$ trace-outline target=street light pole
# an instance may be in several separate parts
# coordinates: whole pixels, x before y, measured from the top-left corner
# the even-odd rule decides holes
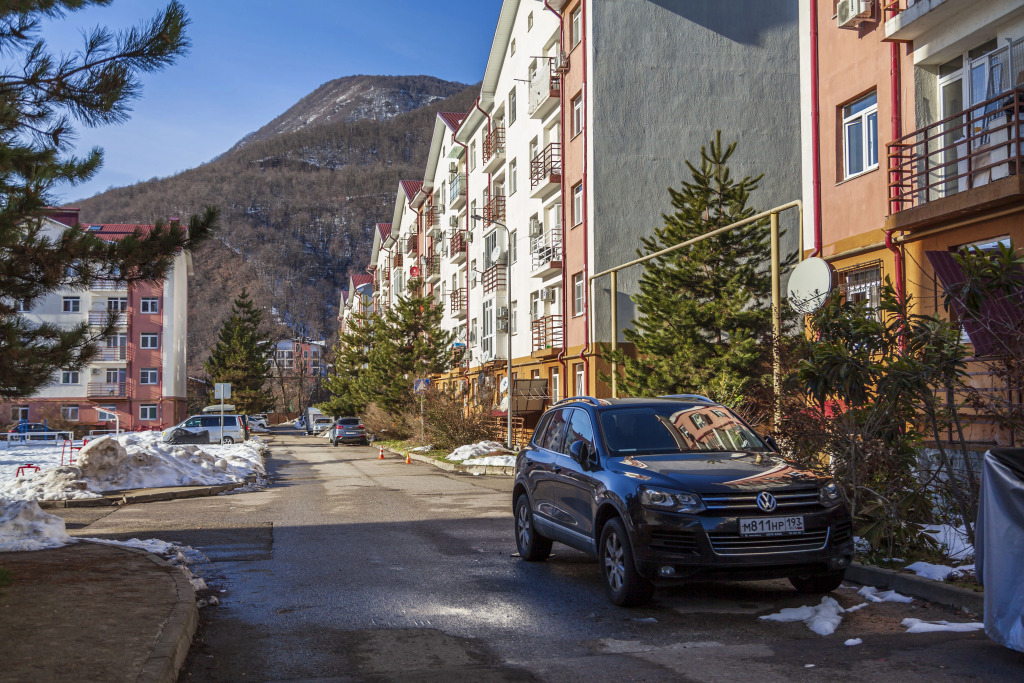
[[[507,370],[508,392],[507,421],[507,448],[513,449],[512,405],[513,401],[512,354],[511,285],[512,281],[511,274],[511,232],[507,225],[497,221],[487,219],[474,213],[471,217],[475,220],[483,220],[496,225],[504,229],[506,234],[506,243],[507,293],[508,313],[506,317],[508,322],[507,339]]]

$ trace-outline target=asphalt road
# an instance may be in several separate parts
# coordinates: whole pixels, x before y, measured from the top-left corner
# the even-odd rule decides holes
[[[604,596],[595,560],[560,545],[547,563],[526,564],[514,555],[509,478],[448,475],[431,467],[394,458],[379,462],[375,448],[331,447],[326,441],[280,431],[273,439],[269,467],[273,485],[264,491],[130,506],[112,512],[97,510],[66,511],[71,533],[93,536],[156,538],[187,544],[202,551],[211,560],[194,568],[221,597],[221,606],[202,609],[203,620],[180,681],[260,680],[548,681],[679,681],[870,680],[875,681],[1024,680],[1024,655],[1000,648],[980,633],[907,634],[900,623],[906,617],[967,622],[975,619],[922,603],[873,605],[847,615],[834,635],[821,638],[801,623],[769,623],[757,616],[818,601],[796,594],[786,582],[696,584],[659,592],[650,606],[629,610],[613,607]],[[840,589],[832,595],[845,607],[863,602],[853,590]],[[849,638],[862,638],[862,646],[844,646]]]

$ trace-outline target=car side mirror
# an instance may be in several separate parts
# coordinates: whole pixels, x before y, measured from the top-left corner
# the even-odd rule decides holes
[[[777,453],[781,453],[781,450],[776,441],[771,435],[766,435],[763,439],[768,446]]]
[[[587,443],[583,441],[577,441],[570,445],[569,452],[570,456],[582,466],[584,470],[596,469],[596,454],[591,446]]]

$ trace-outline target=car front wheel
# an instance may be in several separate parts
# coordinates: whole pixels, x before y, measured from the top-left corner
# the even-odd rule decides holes
[[[816,594],[822,594],[829,593],[839,588],[845,577],[845,570],[840,570],[820,574],[789,577],[789,581],[799,593]]]
[[[234,443],[234,439],[232,437],[228,436],[223,436],[222,439],[221,443],[224,444],[232,444]]]
[[[612,603],[619,606],[635,606],[646,602],[653,594],[654,586],[637,572],[629,539],[624,525],[620,519],[614,518],[606,523],[601,532],[599,559],[601,571],[607,593]]]
[[[551,552],[552,544],[551,540],[538,534],[533,523],[533,517],[528,497],[524,494],[517,499],[515,509],[515,531],[517,547],[521,558],[528,562],[542,561],[548,558]]]

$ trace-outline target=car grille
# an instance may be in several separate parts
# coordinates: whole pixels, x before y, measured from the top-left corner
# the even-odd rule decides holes
[[[752,513],[765,514],[757,507],[756,498],[760,492],[744,492],[701,495],[702,500],[707,510],[729,513]],[[784,511],[788,512],[805,511],[820,509],[819,492],[817,487],[804,488],[780,491],[771,491],[777,502],[777,506],[772,514]]]
[[[650,550],[680,554],[697,554],[697,535],[695,531],[683,530],[651,530]]]
[[[796,535],[769,537],[743,537],[736,534],[709,534],[709,539],[715,553],[719,555],[752,555],[823,550],[828,542],[829,530],[825,529]]]
[[[832,536],[832,540],[834,544],[844,543],[852,538],[852,522],[847,519],[835,524]]]

